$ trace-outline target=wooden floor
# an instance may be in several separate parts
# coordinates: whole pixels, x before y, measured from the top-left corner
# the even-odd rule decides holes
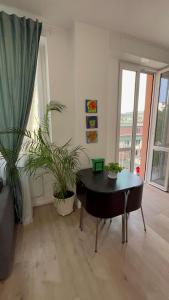
[[[145,234],[143,229],[141,215],[139,211],[130,215],[129,220],[129,241],[127,245],[121,245],[121,218],[113,219],[112,223],[110,228],[108,223],[100,228],[99,251],[96,255],[94,251],[95,220],[92,217],[85,215],[85,221],[84,232],[80,232],[79,227],[79,210],[71,215],[63,218],[57,215],[57,214],[52,204],[34,209],[34,223],[28,226],[19,226],[17,236],[14,268],[10,278],[6,281],[0,283],[0,300],[119,300],[123,299],[128,300],[165,300],[169,299],[169,194],[158,191],[151,187],[146,186],[144,190],[143,206],[147,225],[147,233]]]

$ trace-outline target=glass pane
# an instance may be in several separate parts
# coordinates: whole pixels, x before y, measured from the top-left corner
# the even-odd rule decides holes
[[[161,75],[160,83],[160,87],[158,103],[157,119],[156,123],[155,140],[155,145],[165,146],[169,146],[169,72],[166,72]]]
[[[168,157],[168,153],[163,151],[158,151],[154,150],[153,153],[152,171],[151,172],[151,181],[162,186],[166,185],[165,184],[166,170]]]
[[[124,168],[130,171],[130,163],[131,153],[130,149],[129,151],[125,151],[121,150],[119,152],[119,164]]]
[[[141,150],[142,146],[143,130],[144,114],[145,108],[145,104],[147,88],[147,79],[148,75],[144,73],[140,73],[139,88],[138,104],[137,123],[136,132],[135,151],[135,156],[134,165],[134,169],[141,164]]]
[[[123,70],[122,73],[122,84],[121,103],[121,107],[120,128],[120,138],[119,147],[122,148],[129,148],[131,147],[132,135],[133,117],[134,103],[135,83],[136,72],[128,70]]]

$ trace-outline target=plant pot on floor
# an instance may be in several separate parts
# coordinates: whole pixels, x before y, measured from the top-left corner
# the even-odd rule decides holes
[[[58,199],[57,196],[54,195],[54,205],[56,208],[59,215],[64,216],[71,214],[73,212],[73,208],[74,204],[75,196],[74,192],[70,191],[67,192],[67,197],[64,199]]]

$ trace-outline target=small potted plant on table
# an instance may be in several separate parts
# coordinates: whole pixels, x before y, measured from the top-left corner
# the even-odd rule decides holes
[[[123,168],[118,164],[120,163],[113,162],[109,163],[109,164],[105,166],[105,169],[108,173],[108,178],[112,179],[116,179],[117,178],[117,174],[122,171]]]

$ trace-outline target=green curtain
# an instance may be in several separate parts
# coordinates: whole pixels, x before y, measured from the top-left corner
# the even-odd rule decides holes
[[[33,94],[36,70],[39,42],[42,28],[42,24],[37,21],[35,21],[14,15],[9,15],[4,12],[0,12],[0,131],[2,132],[11,128],[19,128],[25,130],[27,125]],[[22,196],[21,185],[16,164],[21,147],[22,146],[23,136],[15,133],[11,133],[9,134],[0,134],[0,151],[6,162],[6,179],[8,184],[10,184],[14,199],[15,215],[15,219],[17,223],[22,223]]]

